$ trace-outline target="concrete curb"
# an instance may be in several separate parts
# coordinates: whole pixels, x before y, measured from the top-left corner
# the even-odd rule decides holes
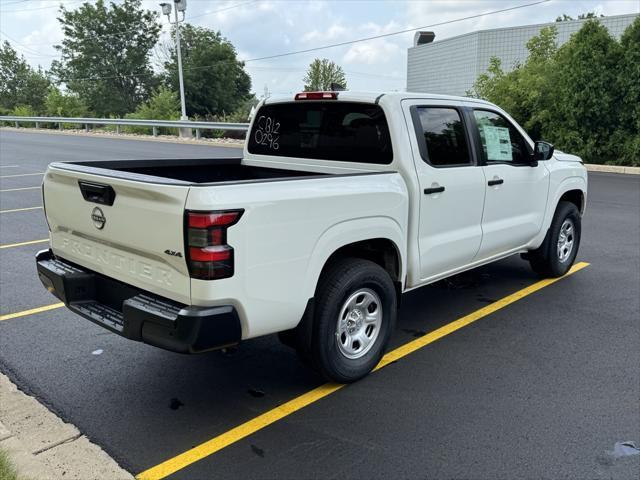
[[[133,476],[124,470],[98,446],[92,443],[73,425],[64,422],[36,400],[20,391],[5,375],[0,374],[0,449],[6,451],[21,478],[44,480],[64,479],[75,480],[134,480]]]
[[[588,171],[601,172],[612,173],[627,174],[640,175],[640,167],[623,166],[609,165],[589,164],[585,164]]]

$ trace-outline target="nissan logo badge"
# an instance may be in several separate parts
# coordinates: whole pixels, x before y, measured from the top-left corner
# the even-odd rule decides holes
[[[91,218],[95,227],[100,230],[103,229],[106,222],[106,217],[105,217],[103,212],[99,207],[95,207],[92,212],[91,214]]]

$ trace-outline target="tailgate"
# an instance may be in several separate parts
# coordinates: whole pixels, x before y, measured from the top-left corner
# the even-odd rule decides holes
[[[44,178],[44,197],[47,220],[51,231],[51,247],[54,254],[86,268],[123,282],[185,304],[190,304],[190,278],[184,255],[184,208],[189,189],[189,185],[169,185],[90,174],[50,166]]]

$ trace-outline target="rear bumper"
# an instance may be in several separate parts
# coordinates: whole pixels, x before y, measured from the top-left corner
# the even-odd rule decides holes
[[[201,307],[187,306],[152,294],[75,265],[53,254],[51,250],[42,250],[36,256],[38,275],[44,286],[64,303],[70,310],[111,331],[127,338],[179,353],[199,353],[239,343],[241,339],[240,321],[234,306]]]

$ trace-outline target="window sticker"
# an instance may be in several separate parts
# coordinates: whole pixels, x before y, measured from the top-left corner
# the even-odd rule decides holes
[[[487,159],[491,161],[513,161],[513,155],[509,132],[509,128],[483,125],[483,129],[487,155]]]

